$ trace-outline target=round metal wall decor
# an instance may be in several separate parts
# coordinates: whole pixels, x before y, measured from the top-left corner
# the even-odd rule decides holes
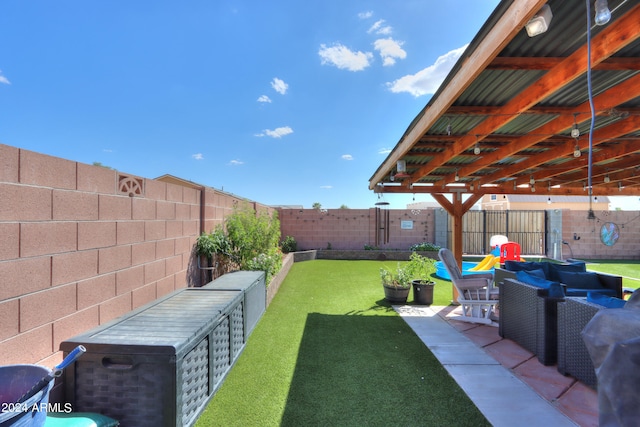
[[[608,246],[613,246],[618,241],[619,237],[619,229],[616,224],[611,222],[606,222],[608,223],[603,224],[600,231],[600,236],[602,243]]]

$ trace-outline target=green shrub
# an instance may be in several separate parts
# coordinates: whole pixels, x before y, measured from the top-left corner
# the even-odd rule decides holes
[[[286,237],[281,243],[281,249],[283,253],[297,252],[297,243],[294,237],[290,236],[286,236]]]
[[[232,257],[239,265],[242,270],[255,269],[258,265],[267,275],[267,284],[275,273],[280,269],[282,260],[279,244],[280,236],[280,224],[275,210],[271,216],[266,212],[257,213],[250,205],[245,204],[235,208],[233,213],[227,217],[225,223],[227,235],[230,246],[230,253]]]
[[[423,242],[421,243],[415,244],[410,247],[411,252],[412,251],[438,251],[442,248],[441,247],[432,243],[427,242]]]

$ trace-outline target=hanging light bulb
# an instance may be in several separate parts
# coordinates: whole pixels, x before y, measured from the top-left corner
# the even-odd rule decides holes
[[[478,143],[476,143],[476,144],[473,151],[475,155],[479,155],[481,152],[481,150]]]
[[[454,179],[457,183],[460,179],[460,178],[458,174],[458,172],[456,169],[456,173]]]
[[[595,24],[601,26],[607,24],[611,18],[611,13],[609,9],[607,0],[595,0]]]
[[[622,191],[623,187],[621,180],[619,183],[618,181],[618,187],[619,191]]]
[[[531,175],[529,183],[532,185],[536,184],[535,183],[535,180],[533,176],[534,175]]]
[[[610,182],[610,178],[608,174],[606,175],[605,175],[604,179],[604,183],[608,183]]]
[[[580,148],[578,144],[576,144],[573,154],[574,157],[577,158],[581,156],[581,152]]]
[[[578,127],[577,120],[576,118],[578,113],[574,113],[574,123],[573,127],[571,131],[571,136],[576,139],[579,138],[580,134],[580,131]]]
[[[451,134],[452,129],[451,124],[448,124],[446,128],[447,135],[450,136]]]

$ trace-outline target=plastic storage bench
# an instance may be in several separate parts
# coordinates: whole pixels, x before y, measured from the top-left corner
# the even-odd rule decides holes
[[[203,289],[232,290],[238,290],[242,291],[244,295],[245,325],[245,342],[266,310],[266,296],[265,273],[260,271],[238,271],[231,273],[225,274],[204,286]]]
[[[177,291],[129,313],[122,317],[61,343],[60,349],[66,354],[81,343],[88,351],[64,372],[64,385],[66,401],[71,403],[74,411],[101,413],[120,421],[122,427],[191,426],[219,387],[244,346],[243,292],[190,288]]]

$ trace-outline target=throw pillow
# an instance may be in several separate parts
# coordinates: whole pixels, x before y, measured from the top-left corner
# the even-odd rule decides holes
[[[548,296],[556,298],[564,297],[564,292],[561,284],[556,282],[550,281],[532,274],[530,271],[518,271],[516,274],[516,279],[522,282],[548,291]]]
[[[548,275],[548,265],[551,263],[545,262],[535,262],[531,261],[523,262],[518,261],[506,260],[504,264],[506,270],[513,271],[513,272],[522,271],[540,270],[541,269],[544,273],[545,277],[549,276]]]
[[[625,300],[613,297],[609,297],[596,292],[588,292],[587,297],[587,301],[603,306],[607,308],[623,308],[627,302]]]
[[[583,262],[575,262],[577,263],[563,264],[548,263],[549,265],[548,277],[550,280],[562,282],[559,276],[559,272],[586,272],[586,264]]]
[[[559,281],[565,285],[570,288],[593,289],[599,289],[604,288],[600,281],[596,273],[590,272],[580,272],[562,271],[558,271]]]

